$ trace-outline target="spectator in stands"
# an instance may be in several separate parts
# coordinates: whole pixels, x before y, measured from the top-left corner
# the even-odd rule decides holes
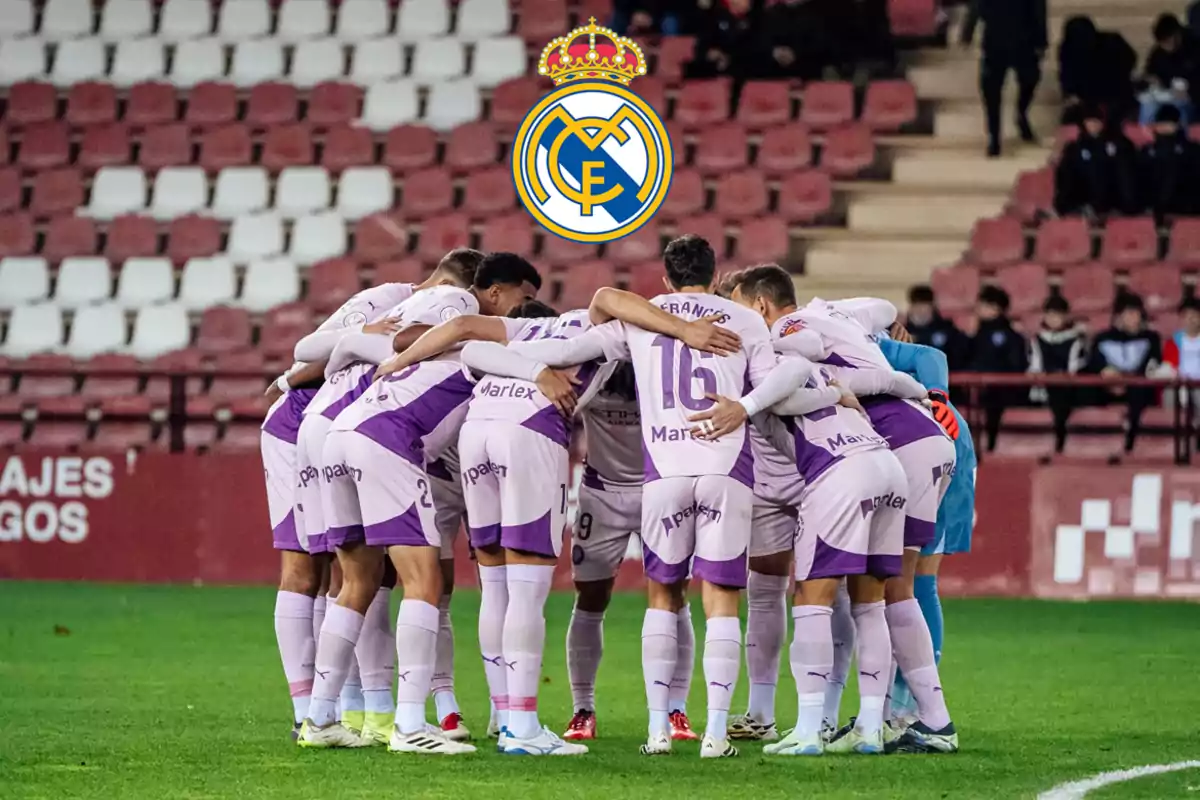
[[[756,74],[762,61],[759,43],[763,5],[763,0],[698,0],[697,6],[696,29],[697,37],[693,60],[685,67],[688,78],[710,78],[726,76],[742,80]]]
[[[987,152],[990,158],[999,156],[1001,151],[1001,106],[1003,87],[1009,70],[1015,72],[1018,84],[1017,113],[1017,126],[1023,141],[1034,142],[1036,138],[1028,119],[1028,111],[1041,78],[1041,61],[1048,45],[1046,0],[975,0],[971,13],[984,23],[980,82],[986,114],[989,140]],[[964,36],[969,32],[973,38],[974,24],[964,28]]]
[[[1164,363],[1172,367],[1179,377],[1189,380],[1200,380],[1200,301],[1193,297],[1188,297],[1180,305],[1181,329],[1176,331],[1164,346]]]
[[[1040,329],[1030,342],[1028,374],[1077,374],[1087,366],[1087,344],[1085,328],[1071,319],[1069,303],[1056,293],[1048,298],[1043,307],[1043,315]],[[1065,442],[1068,419],[1079,398],[1072,387],[1033,387],[1030,392],[1030,401],[1038,405],[1048,405],[1052,413],[1055,437],[1055,452],[1062,452]]]
[[[1008,315],[1010,300],[1008,293],[999,287],[986,286],[979,292],[976,308],[978,327],[970,342],[966,370],[984,373],[1024,373],[1028,365],[1027,347],[1024,339],[1013,327]],[[985,410],[986,442],[988,450],[994,449],[1004,407],[1023,403],[1023,390],[1004,387],[986,389],[981,392],[980,399]]]
[[[1174,105],[1165,105],[1159,108],[1153,127],[1154,140],[1143,146],[1137,158],[1137,183],[1141,199],[1140,206],[1151,210],[1161,224],[1168,215],[1193,215],[1200,212],[1200,146],[1189,140],[1186,131],[1180,124],[1180,110]]]
[[[1200,68],[1200,42],[1186,29],[1175,15],[1167,13],[1159,16],[1153,30],[1156,43],[1147,60],[1145,67],[1146,89],[1139,98],[1141,106],[1140,123],[1147,126],[1154,121],[1159,107],[1169,104],[1179,108],[1185,125],[1192,119],[1197,88],[1195,84]]]
[[[829,13],[829,0],[781,0],[770,5],[764,12],[757,49],[759,56],[755,65],[753,77],[768,79],[798,78],[808,80],[820,78],[826,65],[846,57],[845,53],[837,51],[839,38],[835,29],[834,18]]]
[[[1139,296],[1128,292],[1120,294],[1114,303],[1113,326],[1096,337],[1087,368],[1089,373],[1112,377],[1144,377],[1157,375],[1163,358],[1161,337],[1147,326],[1144,303]],[[1124,448],[1126,453],[1132,450],[1145,409],[1156,402],[1157,393],[1154,387],[1135,387],[1115,386],[1101,391],[1098,401],[1102,404],[1125,402],[1128,407]]]
[[[1065,107],[1063,118],[1064,123],[1073,124],[1078,122],[1077,110],[1082,106],[1100,106],[1112,120],[1122,120],[1131,115],[1135,104],[1133,74],[1137,64],[1137,54],[1120,33],[1105,31],[1098,31],[1093,21],[1087,16],[1073,16],[1066,21],[1063,28],[1063,38],[1059,48],[1059,80]]]
[[[965,368],[970,339],[950,321],[941,315],[936,306],[935,294],[930,286],[922,284],[911,287],[908,294],[908,306],[905,318],[905,326],[916,343],[937,348],[946,355],[948,366],[951,371],[957,371]]]
[[[619,34],[632,36],[661,35],[671,36],[683,33],[685,29],[685,22],[681,7],[683,3],[671,0],[614,0],[610,27]]]
[[[1065,147],[1056,171],[1055,184],[1055,209],[1060,215],[1075,214],[1104,215],[1115,211],[1134,214],[1137,206],[1134,176],[1136,157],[1133,145],[1116,124],[1107,124],[1104,116],[1098,107],[1089,105],[1080,107],[1079,137]]]

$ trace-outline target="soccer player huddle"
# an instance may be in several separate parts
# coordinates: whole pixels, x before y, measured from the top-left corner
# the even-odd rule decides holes
[[[631,537],[640,537],[648,589],[642,633],[642,665],[649,720],[643,755],[669,754],[675,741],[701,739],[701,758],[737,756],[732,740],[764,740],[769,756],[955,752],[959,746],[938,673],[942,624],[935,577],[942,555],[968,550],[973,516],[974,456],[962,419],[947,402],[945,360],[935,351],[909,343],[890,302],[865,298],[798,305],[790,275],[773,264],[718,277],[714,252],[705,240],[689,234],[671,242],[663,253],[665,293],[649,301],[620,289],[600,289],[589,308],[559,313],[535,299],[542,278],[517,254],[454,250],[421,285],[387,284],[363,290],[300,342],[263,427],[262,445],[275,547],[283,553],[274,624],[301,747],[386,746],[393,752],[451,755],[475,752],[454,692],[454,639],[450,619],[454,539],[465,525],[481,585],[478,640],[491,701],[488,732],[505,755],[582,755],[596,734],[595,682],[603,649],[603,618]],[[566,641],[574,714],[562,737],[540,723],[537,704],[546,636],[544,609],[563,544],[571,477],[569,446],[576,419],[583,424],[587,449],[570,554],[577,595]],[[702,664],[708,711],[703,737],[693,732],[685,709],[696,651],[688,590],[698,590],[706,620]],[[774,718],[788,602],[795,625],[789,659],[798,694],[797,725],[781,737]],[[729,715],[744,652],[739,603],[748,595],[745,656],[751,687],[747,713]],[[841,726],[840,696],[856,660],[860,708]],[[397,582],[404,590],[393,630],[388,603]],[[428,695],[433,695],[438,725],[425,721]]]

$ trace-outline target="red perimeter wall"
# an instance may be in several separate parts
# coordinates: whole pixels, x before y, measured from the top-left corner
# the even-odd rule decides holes
[[[8,455],[0,477],[0,578],[196,583],[274,583],[278,559],[270,545],[261,463],[256,455],[189,455],[35,454]],[[942,572],[943,594],[1060,597],[1200,597],[1200,556],[1196,548],[1195,522],[1200,516],[1200,471],[1169,467],[1103,467],[1092,464],[1039,466],[1031,462],[990,459],[978,469],[979,500],[973,553],[947,559]],[[628,561],[620,579],[629,588],[640,584],[640,566]],[[474,584],[473,570],[461,541],[460,584]],[[569,586],[569,570],[563,558],[559,580]]]

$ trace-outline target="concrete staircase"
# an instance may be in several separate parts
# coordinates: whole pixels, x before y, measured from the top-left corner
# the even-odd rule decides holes
[[[901,135],[882,137],[880,151],[891,168],[891,181],[853,181],[834,186],[846,207],[847,228],[809,229],[802,231],[805,272],[795,280],[800,296],[849,296],[866,292],[901,302],[909,285],[927,281],[932,269],[956,262],[967,246],[974,221],[1001,213],[1020,172],[1040,168],[1048,161],[1062,111],[1057,70],[1057,44],[1065,20],[1077,14],[1091,15],[1100,28],[1120,31],[1139,54],[1139,65],[1152,45],[1151,27],[1156,16],[1168,10],[1183,17],[1187,0],[1049,0],[1052,47],[1043,63],[1044,74],[1030,117],[1044,143],[1032,146],[1019,143],[1012,120],[1016,89],[1011,75],[1005,94],[1006,138],[1003,157],[987,160],[984,116],[978,91],[979,50],[957,45],[958,20],[954,20],[950,47],[926,49],[910,55],[907,73],[922,103],[933,108],[933,135]]]

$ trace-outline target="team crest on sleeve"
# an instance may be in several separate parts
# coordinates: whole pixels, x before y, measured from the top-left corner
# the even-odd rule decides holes
[[[794,318],[787,321],[780,331],[780,338],[783,338],[806,328],[806,326],[803,320],[798,318]]]
[[[593,17],[588,24],[550,42],[541,54],[537,72],[552,79],[557,88],[533,107],[518,130],[512,151],[513,176],[521,202],[541,225],[564,238],[583,243],[609,242],[633,232],[651,219],[667,195],[673,171],[672,148],[666,129],[653,108],[626,87],[633,78],[646,74],[645,58],[638,44],[596,24]]]

